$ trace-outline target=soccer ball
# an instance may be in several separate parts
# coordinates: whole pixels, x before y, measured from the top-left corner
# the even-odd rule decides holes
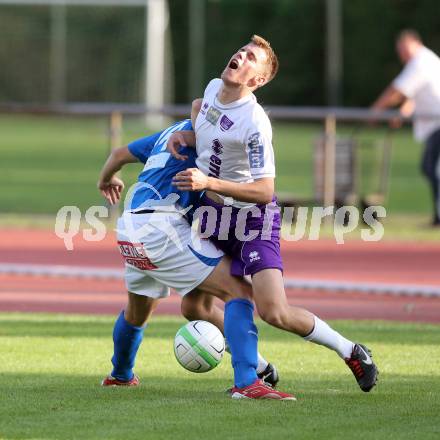
[[[174,351],[177,361],[186,369],[192,372],[201,373],[209,371],[216,367],[222,360],[225,350],[225,343],[223,335],[216,326],[206,321],[199,320],[192,321],[181,327],[176,334],[174,344]]]

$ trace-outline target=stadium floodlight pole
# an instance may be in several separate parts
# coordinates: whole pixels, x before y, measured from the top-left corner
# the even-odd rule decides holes
[[[165,125],[164,116],[158,110],[164,108],[165,96],[165,65],[166,33],[169,21],[169,14],[167,0],[147,0],[146,21],[146,35],[145,76],[145,100],[147,108],[153,109],[153,112],[147,113],[146,122],[148,126],[155,127],[162,127]]]
[[[66,96],[66,4],[53,4],[51,7],[51,20],[50,24],[51,28],[50,45],[50,100],[52,104],[59,104],[65,102]]]
[[[325,120],[324,156],[324,178],[323,201],[324,208],[334,206],[336,196],[335,191],[336,151],[336,119],[333,114],[329,114]],[[333,220],[333,216],[326,216],[324,220],[325,223],[330,224]]]
[[[0,5],[8,5],[23,6],[27,5],[58,6],[87,6],[144,7],[146,11],[146,20],[145,45],[146,49],[145,60],[145,92],[144,100],[147,107],[159,110],[164,107],[165,85],[164,75],[165,71],[165,41],[169,18],[167,0],[0,0]],[[60,77],[63,66],[63,57],[61,43],[53,41],[59,37],[62,29],[59,22],[59,29],[54,31],[52,45],[54,51],[52,61],[52,79],[55,83],[51,92],[51,98],[58,101],[62,96],[63,84]],[[164,126],[162,118],[157,111],[156,116],[152,116],[149,121]]]
[[[190,60],[188,64],[189,68],[188,75],[188,83],[189,99],[190,101],[202,95],[204,82],[205,60],[205,0],[190,0],[189,9],[189,48],[188,48]]]
[[[111,154],[113,150],[122,146],[122,131],[123,117],[121,111],[114,111],[110,114],[109,129],[109,154]],[[114,205],[110,205],[106,200],[106,205],[109,210],[110,216],[114,221],[120,215],[119,208],[119,202]],[[120,177],[120,172],[117,172],[115,176]]]
[[[341,104],[342,61],[342,35],[341,0],[326,0],[326,78],[327,100],[327,105],[332,106],[336,106]]]

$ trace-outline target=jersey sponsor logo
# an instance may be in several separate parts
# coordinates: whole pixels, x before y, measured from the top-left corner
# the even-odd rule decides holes
[[[212,106],[211,106],[207,112],[206,116],[206,120],[215,126],[221,114],[221,111]]]
[[[200,112],[202,115],[206,115],[206,112],[209,106],[210,105],[206,102],[205,102],[200,110]]]
[[[133,243],[125,241],[118,241],[120,252],[126,263],[136,267],[141,270],[153,270],[158,268],[151,261],[146,254],[145,250],[142,243]]]
[[[162,153],[155,154],[150,156],[147,161],[143,170],[144,171],[157,168],[164,168],[167,162],[170,157],[170,153],[166,152],[162,152]]]
[[[249,136],[248,143],[248,147],[249,149],[248,153],[250,168],[264,168],[264,149],[261,138],[260,134],[261,133],[257,132]]]
[[[218,178],[220,174],[220,169],[222,162],[220,158],[215,155],[211,155],[209,165],[209,172],[208,176]]]
[[[209,172],[208,176],[218,178],[220,174],[220,169],[222,162],[222,161],[218,156],[222,154],[223,152],[223,146],[218,139],[214,139],[212,142],[212,146],[211,147],[214,153],[214,154],[211,155],[209,163]]]
[[[141,270],[151,270],[158,269],[156,268],[158,267],[151,263],[152,262],[148,259],[146,260],[140,259],[126,258],[125,260],[127,264],[131,265]]]
[[[223,115],[220,121],[220,128],[222,131],[226,131],[230,129],[234,123],[234,122],[229,119],[226,115]]]
[[[212,149],[216,155],[219,155],[223,153],[223,147],[219,140],[218,139],[214,139],[212,145]]]

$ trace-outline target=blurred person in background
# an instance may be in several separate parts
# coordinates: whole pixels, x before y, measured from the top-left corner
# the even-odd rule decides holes
[[[390,107],[399,106],[402,116],[407,117],[414,115],[414,136],[417,141],[423,142],[425,146],[421,164],[422,172],[427,178],[431,187],[434,209],[432,225],[436,227],[440,227],[440,58],[423,44],[419,34],[413,30],[402,30],[396,40],[396,48],[398,55],[404,66],[401,72],[383,92],[372,105],[372,110],[379,111]]]

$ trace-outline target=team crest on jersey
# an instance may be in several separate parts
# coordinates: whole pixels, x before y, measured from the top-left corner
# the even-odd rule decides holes
[[[221,111],[212,106],[208,109],[206,116],[206,120],[215,126],[221,114]]]
[[[249,150],[248,152],[250,167],[253,168],[264,168],[264,149],[260,134],[258,131],[249,137],[248,142],[248,146]]]
[[[223,146],[218,139],[214,139],[212,144],[212,148],[213,152],[217,155],[221,155],[223,152]]]
[[[220,121],[220,127],[222,131],[226,131],[230,129],[234,123],[234,122],[229,119],[226,115],[223,115]]]

